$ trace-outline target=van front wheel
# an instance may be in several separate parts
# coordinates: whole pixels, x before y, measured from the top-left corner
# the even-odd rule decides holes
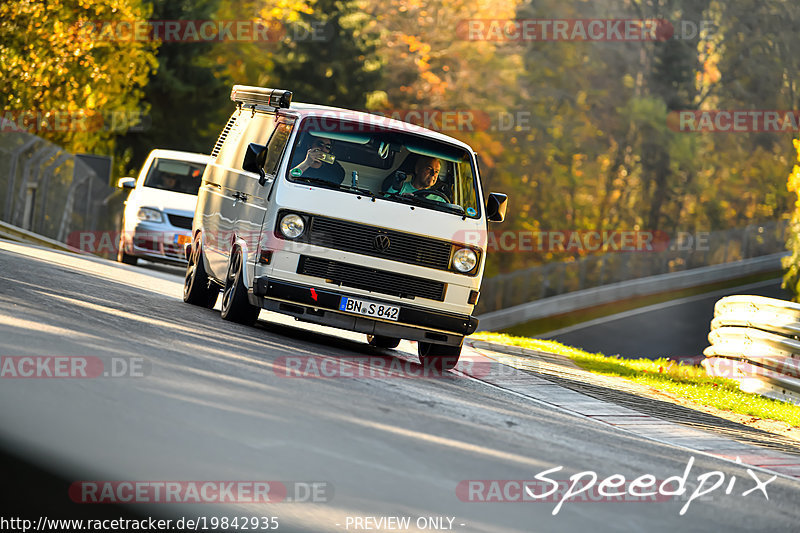
[[[233,252],[230,258],[223,293],[221,317],[226,320],[246,325],[253,325],[259,316],[260,308],[250,304],[248,300],[247,291],[243,281],[243,266],[241,250],[237,248]]]
[[[195,238],[192,248],[192,252],[189,256],[185,278],[183,297],[184,301],[188,303],[208,308],[213,308],[219,295],[219,286],[210,280],[205,270],[203,259],[200,239],[198,234]]]
[[[452,370],[458,362],[462,348],[461,344],[455,346],[430,343],[418,341],[418,353],[420,362],[423,366],[430,367],[440,371]]]

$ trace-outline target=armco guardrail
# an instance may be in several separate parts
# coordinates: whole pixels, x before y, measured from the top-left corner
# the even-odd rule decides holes
[[[766,297],[743,295],[724,297],[717,302],[709,336],[710,345],[704,352],[705,358],[703,365],[709,375],[730,378],[739,381],[741,389],[790,402],[800,405],[800,304]]]
[[[723,264],[728,264],[753,258],[767,256],[785,251],[787,220],[781,219],[743,227],[704,233],[703,246],[687,247],[678,233],[663,251],[647,251],[615,252],[588,255],[577,259],[553,262],[484,279],[481,288],[481,294],[476,310],[477,315],[489,315],[494,312],[563,295],[628,281]]]
[[[632,298],[696,287],[718,282],[732,280],[751,275],[781,271],[781,259],[789,252],[775,254],[745,260],[636,279],[555,296],[480,315],[479,331],[497,331],[527,322],[553,316],[561,315],[579,310]]]
[[[0,221],[0,238],[6,238],[12,240],[29,243],[57,250],[71,252],[76,252],[80,253],[80,250],[69,246],[63,243]]]

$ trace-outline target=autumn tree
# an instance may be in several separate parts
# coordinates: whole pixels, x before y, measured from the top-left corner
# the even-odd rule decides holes
[[[150,108],[143,127],[132,130],[119,140],[118,154],[129,163],[131,169],[139,167],[152,149],[157,148],[209,153],[232,108],[229,99],[232,81],[224,71],[224,67],[213,60],[217,40],[190,40],[162,42],[157,51],[158,70],[152,72],[144,91],[144,99]],[[169,21],[210,21],[220,6],[220,0],[153,0],[151,20],[160,22]]]
[[[380,61],[376,56],[377,36],[365,30],[370,17],[359,8],[355,0],[315,0],[311,13],[299,12],[298,20],[285,24],[287,33],[273,57],[273,68],[269,77],[275,85],[292,90],[298,99],[303,101],[354,109],[365,109],[367,96],[381,81]]]
[[[114,137],[136,122],[149,73],[156,68],[155,43],[102,38],[94,29],[94,22],[143,21],[150,16],[149,4],[139,0],[25,0],[0,4],[0,94],[3,111],[13,117],[18,113],[30,112],[37,117],[35,124],[25,124],[26,128],[75,152],[113,153]],[[56,116],[69,116],[68,122],[56,122]]]

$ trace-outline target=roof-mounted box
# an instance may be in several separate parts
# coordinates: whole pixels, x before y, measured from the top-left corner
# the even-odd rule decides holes
[[[279,108],[289,108],[292,97],[292,92],[287,90],[274,89],[252,86],[234,85],[231,92],[231,100],[239,104],[249,106],[254,106],[258,105]]]

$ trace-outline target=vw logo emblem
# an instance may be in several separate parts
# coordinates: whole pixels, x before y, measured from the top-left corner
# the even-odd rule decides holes
[[[373,245],[376,250],[380,252],[385,252],[389,249],[391,244],[390,240],[388,236],[384,234],[379,234],[374,238]]]

